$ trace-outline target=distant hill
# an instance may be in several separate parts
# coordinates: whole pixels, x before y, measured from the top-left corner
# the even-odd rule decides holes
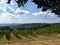
[[[6,24],[0,24],[0,26],[33,26],[42,25],[49,24],[47,23],[30,23],[22,24],[10,23],[12,24],[8,23]]]

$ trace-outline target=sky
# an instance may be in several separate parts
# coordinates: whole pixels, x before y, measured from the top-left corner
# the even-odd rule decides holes
[[[0,23],[60,23],[60,17],[59,17],[53,13],[52,14],[50,10],[48,10],[44,12],[42,12],[42,8],[37,8],[37,5],[30,0],[28,0],[28,1],[25,5],[24,3],[24,7],[21,6],[19,9],[18,6],[16,2],[14,1],[16,0],[12,0],[11,3],[12,4],[7,4],[7,2],[6,4],[7,0],[0,0]]]

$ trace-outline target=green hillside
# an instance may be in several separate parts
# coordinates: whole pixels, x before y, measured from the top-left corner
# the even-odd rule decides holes
[[[60,36],[59,36],[58,37],[56,36],[57,34],[60,34],[60,24],[52,24],[52,25],[46,27],[43,27],[43,26],[37,29],[37,30],[13,30],[12,32],[11,30],[0,30],[0,43],[5,43],[5,42],[8,42],[11,43],[11,42],[18,42],[18,41],[31,41],[31,40],[35,40],[34,38],[40,39],[40,40],[42,39],[45,40],[45,39],[50,39],[51,38],[52,39],[52,37],[54,38],[59,38]],[[43,36],[43,38],[38,36]],[[48,36],[48,38],[45,37]],[[55,34],[56,34],[56,35]],[[53,35],[53,36],[52,36]],[[41,38],[41,39],[40,39]]]
[[[37,33],[35,34],[39,34],[40,32],[40,34],[47,33],[60,33],[60,24],[52,24],[52,25],[45,27],[41,26],[43,27],[36,29],[38,30],[14,30],[20,34],[22,33],[27,34],[31,33],[32,34]]]

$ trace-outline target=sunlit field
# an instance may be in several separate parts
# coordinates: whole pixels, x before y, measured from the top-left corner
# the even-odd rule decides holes
[[[6,26],[8,27],[4,27],[0,28],[0,44],[9,43],[7,44],[13,43],[22,42],[26,42],[35,41],[39,41],[40,39],[40,41],[54,39],[60,39],[60,35],[59,37],[60,33],[60,24],[50,24],[52,25],[48,24],[50,25],[45,25],[38,27],[40,26],[34,26],[36,27],[30,26],[27,27],[26,25],[24,28],[24,30],[22,30],[23,28],[21,30],[21,26],[19,31],[19,28],[12,30],[14,29],[10,29],[10,27]],[[34,30],[34,28],[35,28],[35,29]]]

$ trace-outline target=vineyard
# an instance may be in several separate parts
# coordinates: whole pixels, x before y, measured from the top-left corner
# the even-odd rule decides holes
[[[29,27],[26,28],[25,26],[26,29],[23,30],[19,29],[21,30],[17,29],[13,29],[15,30],[10,29],[10,27],[6,26],[8,27],[4,27],[0,29],[0,41],[1,45],[3,43],[8,43],[6,42],[10,43],[24,41],[29,41],[40,40],[44,40],[48,39],[46,40],[50,39],[59,38],[60,36],[57,36],[57,34],[60,34],[60,24],[54,24],[50,25],[46,25],[46,27],[44,27],[45,25],[41,27],[37,26],[38,27],[40,27],[35,30],[32,26],[32,28],[34,29],[30,30],[31,26],[30,25],[29,31],[27,28]],[[36,28],[36,27],[35,26],[35,28]],[[4,31],[4,29],[5,29],[5,30]]]

